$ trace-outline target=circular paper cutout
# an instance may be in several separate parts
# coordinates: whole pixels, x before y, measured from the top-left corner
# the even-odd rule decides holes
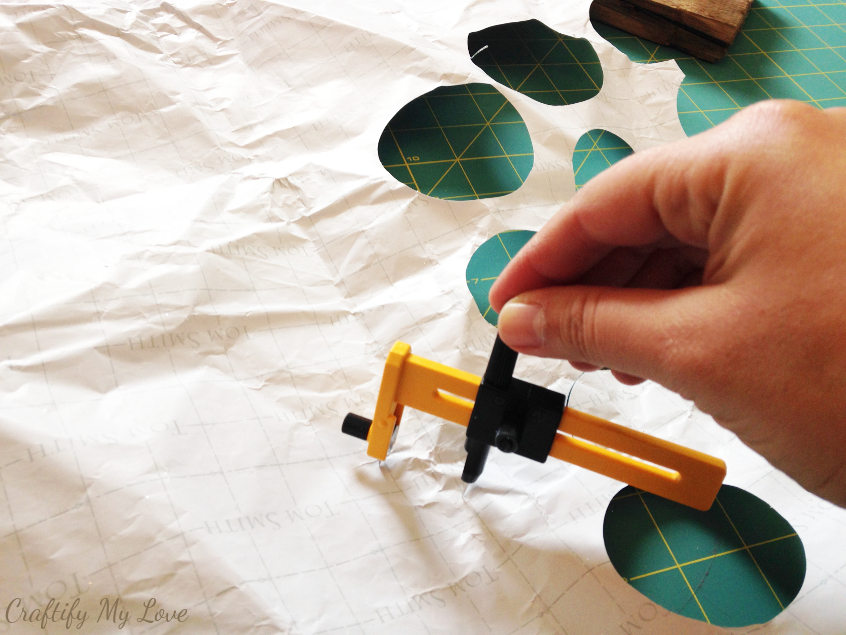
[[[504,95],[491,85],[478,83],[454,86],[442,86],[416,98],[400,109],[387,125],[378,143],[379,159],[387,171],[400,182],[424,194],[437,198],[453,200],[469,200],[502,196],[517,190],[530,173],[534,158],[531,138],[522,117]]]
[[[468,35],[468,50],[472,60],[494,80],[545,105],[560,106],[578,103],[596,96],[602,87],[603,73],[601,64],[597,54],[588,40],[559,33],[538,20],[531,20],[495,25]]]
[[[620,491],[609,504],[604,521],[604,540],[609,557],[616,570],[627,582],[654,602],[675,613],[724,627],[732,628],[767,622],[783,610],[797,595],[805,578],[806,562],[802,542],[790,524],[768,504],[742,489],[724,484],[710,510],[701,512],[628,486]]]
[[[580,188],[592,178],[618,161],[633,153],[633,149],[618,136],[608,131],[600,129],[593,129],[582,135],[575,146],[573,158],[573,164],[576,188]]]
[[[527,230],[513,230],[500,233],[489,239],[477,248],[469,261],[466,271],[466,283],[476,304],[483,318],[496,327],[498,320],[498,315],[491,307],[487,297],[494,282],[508,263],[521,248],[525,245],[535,232]]]

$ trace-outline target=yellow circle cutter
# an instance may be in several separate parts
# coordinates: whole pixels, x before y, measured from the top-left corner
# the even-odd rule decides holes
[[[542,462],[549,456],[583,467],[671,500],[702,510],[709,509],[726,475],[726,465],[722,460],[568,407],[564,394],[512,377],[518,355],[497,337],[483,378],[412,354],[409,344],[397,341],[388,355],[372,420],[349,412],[345,419],[341,431],[367,441],[367,454],[383,462],[393,442],[405,407],[417,409],[467,427],[465,447],[468,452],[462,479],[473,483],[482,473],[490,446]]]

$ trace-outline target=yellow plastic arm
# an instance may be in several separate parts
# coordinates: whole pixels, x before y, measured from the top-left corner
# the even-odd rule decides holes
[[[726,467],[722,460],[567,407],[563,414],[549,455],[605,475],[674,501],[702,510],[710,507],[725,477]],[[388,355],[372,422],[367,437],[369,455],[380,460],[385,459],[405,407],[415,408],[467,427],[481,380],[479,376],[413,355],[408,344],[397,342]]]

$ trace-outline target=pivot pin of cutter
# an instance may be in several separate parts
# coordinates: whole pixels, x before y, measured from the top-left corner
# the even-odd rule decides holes
[[[543,463],[549,455],[594,471],[671,500],[702,510],[709,509],[725,477],[726,467],[722,460],[567,407],[564,394],[512,377],[518,355],[497,337],[483,378],[413,355],[408,344],[397,342],[388,355],[372,421],[352,413],[347,415],[342,426],[343,432],[367,441],[367,455],[384,461],[397,432],[405,407],[417,409],[467,427],[465,446],[467,453],[462,479],[473,483],[481,475],[491,446]]]

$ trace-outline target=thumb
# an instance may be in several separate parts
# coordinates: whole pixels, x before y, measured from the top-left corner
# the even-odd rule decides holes
[[[652,379],[683,395],[704,370],[703,364],[720,357],[714,346],[720,339],[709,334],[709,325],[720,320],[702,319],[709,306],[726,307],[725,300],[707,296],[720,293],[715,287],[694,287],[672,290],[579,286],[561,286],[544,288],[522,293],[506,303],[499,315],[498,328],[503,341],[518,352],[539,356],[565,359],[572,362],[611,368],[628,376]]]

